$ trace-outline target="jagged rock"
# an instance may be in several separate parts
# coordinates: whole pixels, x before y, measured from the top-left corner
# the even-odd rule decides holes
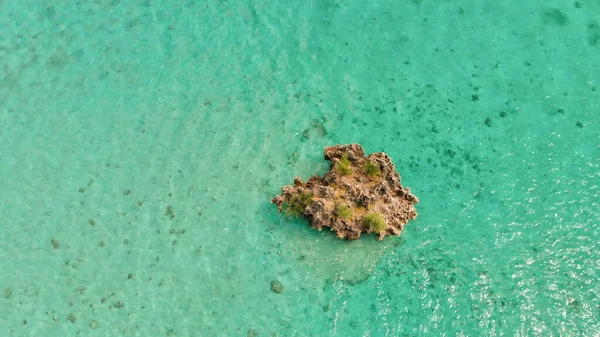
[[[295,176],[293,186],[283,186],[281,195],[272,198],[271,202],[277,205],[279,212],[285,211],[290,214],[305,216],[314,228],[320,230],[324,227],[328,227],[337,233],[338,238],[357,239],[363,233],[376,233],[381,241],[386,235],[400,235],[406,222],[416,219],[417,213],[415,207],[419,200],[409,189],[401,185],[401,180],[390,157],[382,152],[372,154],[366,157],[363,148],[358,144],[327,146],[324,151],[324,158],[330,161],[330,170],[322,177],[314,175],[306,182]],[[375,215],[376,219],[383,219],[384,224],[374,226],[364,218]],[[367,163],[370,163],[371,174],[367,173]],[[341,208],[348,208],[342,213]]]

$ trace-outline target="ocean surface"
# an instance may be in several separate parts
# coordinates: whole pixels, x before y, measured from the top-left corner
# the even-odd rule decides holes
[[[0,0],[0,336],[91,336],[296,337],[465,336],[600,336],[600,2],[596,0],[562,1],[484,0],[480,1],[386,0],[229,1],[99,0],[94,1]],[[332,232],[312,230],[305,220],[284,218],[269,200],[296,176],[306,179],[329,170],[322,153],[326,145],[360,143],[367,153],[384,151],[391,156],[404,183],[420,200],[417,219],[407,224],[402,235],[379,241],[372,235],[350,242],[337,239]],[[285,286],[280,294],[270,289],[273,280]]]

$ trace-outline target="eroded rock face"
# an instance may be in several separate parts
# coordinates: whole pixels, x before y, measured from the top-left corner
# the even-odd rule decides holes
[[[321,230],[324,226],[334,230],[339,238],[350,239],[358,239],[362,233],[376,233],[381,241],[386,235],[400,235],[405,224],[410,220],[414,220],[417,215],[414,205],[420,201],[408,188],[402,187],[400,178],[389,156],[383,152],[375,153],[365,157],[365,152],[359,144],[325,147],[324,157],[331,162],[330,169],[323,177],[314,175],[305,183],[299,177],[295,177],[293,186],[283,186],[281,195],[271,199],[281,212],[285,210],[306,217],[314,228]],[[364,217],[380,214],[386,224],[379,226],[372,226]]]

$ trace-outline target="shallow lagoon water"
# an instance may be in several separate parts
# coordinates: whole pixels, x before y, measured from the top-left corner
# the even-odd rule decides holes
[[[599,228],[600,86],[600,2],[498,1],[440,3],[432,1],[308,1],[296,4],[265,1],[83,1],[70,3],[0,0],[0,290],[0,334],[11,336],[600,336],[600,232]],[[329,169],[322,153],[324,146],[360,142],[368,153],[386,151],[394,161],[403,181],[420,199],[418,219],[408,224],[402,236],[379,241],[370,236],[354,242],[338,241],[332,233],[311,230],[304,220],[283,218],[268,201],[297,175],[304,179]],[[285,285],[281,295],[270,290],[273,279]]]

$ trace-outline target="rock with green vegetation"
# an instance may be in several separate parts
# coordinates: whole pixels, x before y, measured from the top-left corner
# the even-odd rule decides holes
[[[367,213],[363,218],[363,225],[369,230],[373,232],[378,233],[386,229],[386,225],[385,221],[380,213]]]
[[[365,166],[365,173],[370,177],[374,177],[378,176],[381,172],[379,166],[379,165],[370,161],[366,161]]]
[[[308,192],[305,192],[292,195],[286,203],[285,206],[285,214],[289,216],[295,216],[297,217],[302,216],[305,209],[310,203],[312,200],[312,193]]]
[[[366,155],[360,144],[326,146],[324,153],[325,159],[330,161],[330,170],[322,177],[314,175],[305,183],[299,177],[295,177],[293,185],[284,186],[281,194],[270,200],[277,205],[279,211],[291,216],[303,216],[308,219],[313,228],[320,230],[326,226],[336,232],[339,238],[356,239],[363,233],[375,233],[381,240],[387,235],[400,235],[406,223],[416,218],[417,214],[415,206],[419,201],[417,197],[411,193],[410,189],[401,185],[400,178],[389,156],[383,152]]]
[[[335,211],[336,216],[343,219],[348,219],[352,215],[352,211],[350,207],[342,204],[343,205],[337,205]]]
[[[344,153],[340,159],[339,159],[335,165],[336,172],[340,175],[350,175],[352,172],[351,168],[351,164],[349,160],[348,155],[347,153]]]

